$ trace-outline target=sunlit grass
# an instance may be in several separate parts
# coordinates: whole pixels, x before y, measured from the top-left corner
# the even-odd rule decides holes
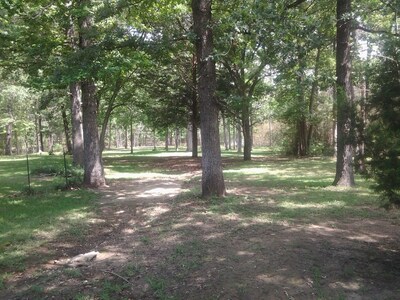
[[[28,195],[24,192],[28,185],[26,158],[22,157],[12,158],[0,157],[0,272],[11,272],[24,269],[26,261],[42,245],[73,228],[82,228],[92,213],[94,202],[93,203],[94,193],[84,190],[78,190],[65,192],[55,189],[63,182],[63,178],[53,176],[49,177],[31,176],[31,186],[34,195]],[[29,159],[30,171],[42,166],[63,167],[63,156],[32,155]]]

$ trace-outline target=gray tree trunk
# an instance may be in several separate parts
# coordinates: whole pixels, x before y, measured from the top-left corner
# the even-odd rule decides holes
[[[337,152],[336,175],[333,184],[340,186],[355,186],[353,168],[353,154],[354,134],[354,112],[353,97],[351,77],[351,51],[350,43],[351,21],[351,0],[337,0],[337,35],[336,39],[337,43],[336,60],[337,92]]]
[[[97,121],[97,109],[96,88],[94,80],[91,78],[87,78],[81,82],[82,98],[82,110],[83,122],[84,144],[84,184],[91,187],[99,187],[105,185],[104,169],[102,160]],[[92,40],[88,37],[88,33],[92,27],[92,20],[89,14],[79,17],[80,39],[79,46],[83,51],[92,45]],[[91,1],[89,0],[81,0],[80,3],[82,7],[90,7]]]
[[[83,130],[82,120],[81,99],[81,90],[80,83],[76,82],[75,83],[71,83],[69,87],[70,89],[71,113],[72,135],[72,148],[73,164],[77,166],[83,166],[84,151]]]
[[[212,0],[192,0],[192,9],[194,22],[193,26],[196,36],[196,40],[195,44],[196,48],[198,83],[198,93],[200,105],[201,127],[202,149],[202,197],[207,198],[214,196],[220,197],[224,196],[226,192],[222,168],[220,143],[218,119],[219,109],[215,98],[216,82],[216,75],[215,62],[212,58],[213,48],[212,15],[211,11],[212,4]]]

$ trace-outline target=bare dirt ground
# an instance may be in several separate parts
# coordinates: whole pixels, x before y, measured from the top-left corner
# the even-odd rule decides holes
[[[157,162],[160,167],[176,171],[171,174],[144,174],[133,179],[120,179],[111,181],[109,187],[100,190],[98,210],[86,236],[82,239],[71,237],[54,241],[45,247],[57,249],[58,257],[50,257],[46,263],[32,262],[32,267],[24,273],[14,277],[9,283],[14,287],[1,295],[0,299],[400,299],[400,227],[387,220],[368,220],[353,218],[339,223],[330,219],[316,223],[290,222],[265,222],[255,219],[244,218],[237,214],[217,214],[212,212],[209,201],[203,201],[189,190],[194,186],[199,186],[198,179],[193,179],[199,172],[198,161],[167,158]],[[73,268],[53,263],[54,259],[69,257],[93,250],[99,251],[97,259],[87,265]],[[243,189],[227,186],[231,193],[259,194],[268,195],[269,191],[260,187]],[[274,203],[265,202],[263,206],[274,210]],[[45,248],[38,250],[39,255],[47,253]]]

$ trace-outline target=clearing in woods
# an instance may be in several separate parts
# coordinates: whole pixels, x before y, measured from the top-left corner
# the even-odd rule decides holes
[[[65,235],[50,240],[35,251],[27,260],[27,267],[19,272],[8,273],[0,293],[1,299],[396,299],[400,292],[398,281],[400,274],[400,220],[398,211],[386,211],[380,208],[378,199],[359,178],[356,189],[339,189],[330,186],[334,172],[334,161],[327,158],[318,158],[298,160],[258,153],[252,162],[243,162],[238,155],[225,153],[224,166],[228,195],[225,199],[200,200],[200,160],[189,158],[187,153],[149,152],[132,155],[121,152],[105,154],[105,163],[109,186],[97,192],[94,211],[87,220],[87,225],[82,233]],[[79,267],[71,267],[55,262],[94,250],[99,252],[97,259]],[[48,252],[46,262],[35,258]]]

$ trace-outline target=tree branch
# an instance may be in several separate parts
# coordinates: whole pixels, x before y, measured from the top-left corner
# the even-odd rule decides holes
[[[308,0],[296,0],[296,1],[286,6],[286,9],[289,9],[294,8],[307,1]]]
[[[384,30],[378,30],[367,28],[359,24],[358,23],[355,27],[355,29],[361,30],[368,33],[377,34],[384,34],[394,36],[400,37],[400,34],[396,33],[389,32]]]

